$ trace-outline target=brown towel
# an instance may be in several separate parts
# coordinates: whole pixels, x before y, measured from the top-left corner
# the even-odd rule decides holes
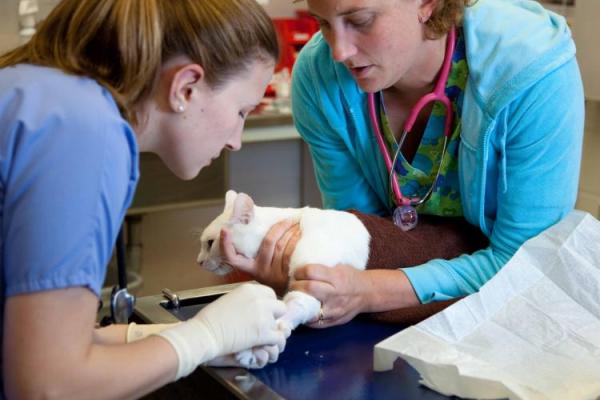
[[[349,210],[361,220],[371,235],[370,251],[367,269],[393,269],[416,266],[436,258],[451,259],[466,253],[470,254],[487,246],[489,242],[477,227],[472,226],[462,218],[438,217],[423,215],[419,216],[419,223],[415,229],[405,232],[395,226],[391,219],[362,213],[355,210]],[[442,310],[460,299],[448,300],[383,312],[369,314],[369,317],[377,321],[409,325],[417,323]]]

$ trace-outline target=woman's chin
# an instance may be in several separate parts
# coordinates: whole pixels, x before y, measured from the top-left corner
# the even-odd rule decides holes
[[[376,93],[382,90],[383,89],[382,84],[373,80],[365,80],[355,79],[355,81],[361,90],[367,93]]]
[[[177,170],[171,169],[171,172],[180,179],[186,181],[188,181],[194,179],[199,173],[201,168],[199,169],[179,169]]]
[[[209,158],[201,161],[201,163],[193,165],[184,165],[184,163],[170,163],[163,160],[164,163],[172,173],[180,179],[185,180],[190,180],[195,178],[199,174],[201,170],[211,165],[212,161],[218,157],[213,158]]]

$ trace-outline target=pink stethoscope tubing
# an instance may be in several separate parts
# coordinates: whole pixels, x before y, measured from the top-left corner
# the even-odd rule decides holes
[[[445,55],[438,81],[435,86],[433,92],[428,93],[418,100],[411,110],[403,128],[401,139],[399,143],[399,148],[401,147],[407,134],[411,131],[416,120],[422,109],[429,103],[437,101],[443,104],[446,109],[446,118],[444,128],[445,141],[447,141],[450,135],[453,117],[452,106],[450,100],[445,93],[445,88],[448,79],[451,66],[452,56],[454,52],[456,35],[455,27],[452,27],[448,34]],[[380,128],[375,105],[375,97],[374,93],[368,93],[368,105],[371,122],[377,141],[379,148],[391,177],[395,175],[393,163],[384,141]],[[397,179],[390,179],[394,195],[398,206],[407,206],[422,203],[432,191],[433,187],[423,199],[415,198],[411,199],[402,195]]]

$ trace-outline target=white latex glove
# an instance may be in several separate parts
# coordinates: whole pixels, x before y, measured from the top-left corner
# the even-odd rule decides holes
[[[273,363],[277,361],[279,355],[284,349],[276,345],[263,345],[265,346],[256,347],[233,354],[229,354],[217,357],[207,362],[205,365],[216,367],[239,367],[251,369],[255,369],[262,368],[269,363]],[[181,322],[166,324],[138,324],[134,322],[128,325],[126,340],[128,344],[145,338],[151,335],[160,333],[164,330],[180,324]],[[284,331],[286,339],[289,335]]]
[[[127,333],[126,338],[126,342],[129,343],[137,341],[145,338],[153,334],[157,334],[161,332],[166,329],[171,328],[175,326],[180,324],[180,322],[167,324],[137,324],[134,322],[128,325]]]
[[[283,350],[285,343],[285,335],[279,328],[276,320],[285,313],[286,307],[282,301],[277,300],[275,293],[271,288],[262,285],[248,283],[242,285],[208,305],[190,319],[178,325],[157,334],[164,338],[175,348],[179,361],[176,379],[186,376],[192,372],[197,366],[214,358],[254,347],[266,345],[274,345]]]

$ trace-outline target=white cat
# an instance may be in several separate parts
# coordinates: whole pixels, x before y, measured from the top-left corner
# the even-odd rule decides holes
[[[347,264],[361,270],[365,269],[368,260],[370,235],[361,221],[351,213],[332,210],[325,210],[307,207],[299,208],[257,207],[248,195],[230,190],[226,194],[224,211],[201,234],[201,249],[197,261],[202,267],[221,275],[231,271],[231,267],[222,263],[219,242],[220,232],[223,227],[228,227],[232,234],[233,244],[238,253],[250,258],[255,258],[264,237],[272,225],[286,218],[299,221],[301,236],[290,259],[289,272],[291,277],[296,268],[308,264],[321,264],[332,267],[341,263]],[[286,294],[283,300],[287,306],[287,312],[278,322],[288,333],[299,325],[315,319],[320,311],[320,302],[315,298],[300,291],[291,291]],[[237,355],[237,359],[245,366],[257,367],[255,358],[249,350]]]

